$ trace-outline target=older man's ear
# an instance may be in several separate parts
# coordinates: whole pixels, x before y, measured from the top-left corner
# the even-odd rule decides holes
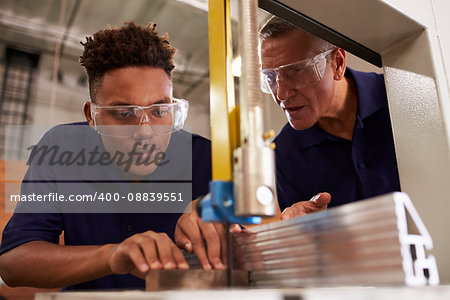
[[[333,75],[334,80],[340,80],[345,77],[344,76],[346,68],[346,51],[340,48],[336,48],[335,52],[331,55],[334,59],[332,61],[333,65],[334,77]]]

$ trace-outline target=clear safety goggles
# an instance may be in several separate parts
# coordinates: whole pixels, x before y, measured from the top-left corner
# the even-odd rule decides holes
[[[97,105],[91,102],[91,116],[93,120],[96,131],[102,136],[121,137],[133,137],[142,125],[149,125],[155,135],[161,135],[168,134],[179,130],[183,127],[187,116],[188,108],[188,101],[181,99],[172,98],[172,103],[155,104],[148,106],[125,105],[111,106],[103,106]]]
[[[313,57],[297,62],[280,66],[276,68],[270,68],[261,70],[261,88],[264,93],[274,93],[278,88],[278,82],[281,80],[287,85],[292,88],[301,88],[312,85],[318,82],[323,78],[326,66],[327,56],[333,52],[337,48],[332,48]]]

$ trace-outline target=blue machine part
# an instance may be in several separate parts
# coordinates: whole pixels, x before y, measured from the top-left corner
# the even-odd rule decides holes
[[[204,222],[216,222],[232,224],[257,224],[261,223],[261,217],[251,217],[235,216],[234,211],[234,186],[233,182],[223,181],[210,181],[209,185],[210,189],[210,193],[201,201],[201,217]]]

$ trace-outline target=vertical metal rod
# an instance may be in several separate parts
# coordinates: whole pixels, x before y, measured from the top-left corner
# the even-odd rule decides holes
[[[251,146],[263,146],[263,137],[263,100],[260,88],[259,60],[258,55],[258,38],[257,40],[258,25],[257,18],[258,4],[258,0],[241,0],[239,3],[239,24],[240,42],[239,42],[242,60],[242,74],[240,78],[240,94],[241,116],[241,135],[242,145],[247,144]]]
[[[260,87],[260,72],[258,52],[258,0],[240,0],[239,5],[239,43],[242,60],[242,70],[240,79],[241,137],[241,147],[234,152],[234,177],[236,200],[234,213],[238,216],[257,216],[266,217],[275,215],[275,167],[273,150],[266,145],[263,138],[264,127],[263,114],[263,97]]]

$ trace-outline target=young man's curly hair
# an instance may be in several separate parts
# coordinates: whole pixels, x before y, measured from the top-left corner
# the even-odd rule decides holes
[[[167,35],[159,36],[156,30],[156,24],[150,23],[144,27],[132,21],[119,28],[109,27],[103,30],[98,31],[91,37],[86,37],[86,43],[80,42],[84,47],[84,51],[80,58],[80,63],[85,69],[88,76],[90,97],[92,101],[95,101],[96,95],[100,87],[104,75],[106,71],[127,67],[135,67],[146,66],[163,69],[170,78],[175,67],[173,60],[174,55],[178,49],[171,46],[169,41]]]

